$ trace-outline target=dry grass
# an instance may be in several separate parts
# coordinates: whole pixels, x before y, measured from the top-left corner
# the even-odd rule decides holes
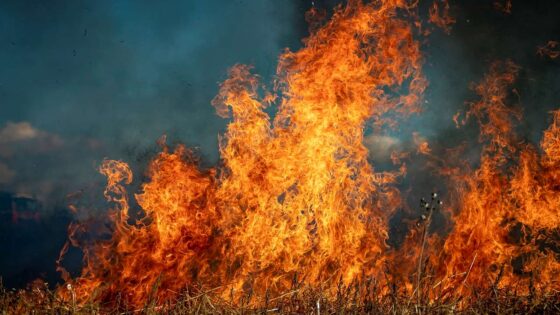
[[[535,293],[529,296],[519,296],[506,289],[494,289],[490,292],[474,292],[473,296],[481,296],[466,302],[456,298],[432,302],[417,301],[416,295],[402,296],[395,294],[379,295],[374,280],[345,287],[340,285],[331,295],[317,289],[303,288],[295,288],[279,296],[258,298],[249,293],[235,303],[218,298],[213,294],[213,290],[202,291],[198,290],[185,291],[177,301],[161,302],[156,300],[148,301],[143,308],[131,308],[119,303],[117,298],[110,306],[99,303],[80,305],[70,302],[64,302],[57,298],[53,291],[48,289],[45,284],[37,282],[25,290],[0,290],[0,309],[3,314],[163,314],[560,314],[560,292],[546,293]]]
[[[184,290],[177,300],[172,301],[148,300],[143,307],[130,307],[117,295],[110,301],[79,304],[74,301],[62,301],[43,281],[35,281],[25,290],[8,290],[4,288],[0,279],[0,314],[246,314],[438,314],[560,314],[560,291],[548,290],[539,291],[531,280],[529,294],[517,294],[528,291],[517,288],[504,288],[499,286],[502,271],[488,289],[478,290],[469,287],[466,282],[470,269],[466,273],[464,280],[453,292],[442,293],[440,280],[437,284],[429,265],[422,260],[432,214],[441,204],[434,193],[431,202],[422,201],[422,207],[429,210],[428,215],[422,217],[423,229],[421,244],[421,252],[416,273],[410,276],[408,282],[417,284],[415,291],[406,293],[397,282],[382,286],[379,281],[372,278],[346,286],[340,282],[324,286],[334,288],[327,291],[320,288],[307,287],[294,280],[291,289],[281,294],[257,296],[250,291],[240,297],[232,293],[229,299],[220,298],[216,294],[223,288],[205,289],[193,287]],[[157,284],[152,288],[150,296],[157,297],[159,288]],[[391,276],[385,275],[384,283],[390,282]]]

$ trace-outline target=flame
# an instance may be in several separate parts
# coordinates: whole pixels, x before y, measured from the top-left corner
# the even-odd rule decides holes
[[[509,105],[509,101],[516,96],[516,91],[510,87],[515,82],[519,67],[509,61],[494,63],[484,80],[475,87],[475,92],[481,97],[480,101],[470,104],[465,118],[474,117],[480,126],[480,140],[483,144],[480,165],[477,169],[453,174],[452,180],[458,211],[453,217],[453,230],[445,240],[441,256],[433,258],[445,283],[443,293],[467,296],[473,293],[467,287],[482,290],[493,287],[517,287],[520,293],[527,292],[534,282],[537,286],[557,289],[560,284],[557,279],[560,272],[560,266],[551,247],[543,244],[542,239],[551,236],[559,226],[560,210],[560,196],[558,188],[558,157],[554,155],[560,143],[558,124],[559,112],[554,112],[554,122],[545,133],[541,146],[545,153],[541,154],[532,146],[521,142],[515,132],[515,122],[521,119],[521,113],[518,107]]]
[[[450,15],[450,6],[448,0],[443,0],[441,1],[437,0],[432,3],[432,5],[429,9],[429,17],[428,21],[433,24],[441,28],[445,33],[449,34],[451,31],[451,26],[456,23],[455,18]]]
[[[428,141],[417,132],[413,132],[413,140],[417,148],[417,153],[420,154],[428,155],[431,153],[431,149]]]
[[[358,0],[336,8],[331,20],[320,22],[322,13],[312,10],[307,17],[314,21],[300,51],[285,51],[280,57],[274,86],[268,89],[247,65],[234,65],[212,104],[220,117],[232,119],[220,141],[221,164],[211,168],[201,168],[194,152],[182,145],[170,149],[161,138],[162,151],[149,164],[146,179],[137,194],[130,196],[128,186],[134,181],[130,167],[123,161],[105,160],[99,171],[108,178],[104,196],[112,206],[102,232],[92,230],[92,224],[71,224],[69,242],[62,250],[60,261],[71,245],[83,249],[85,263],[80,276],[74,279],[60,266],[67,285],[57,291],[62,298],[83,303],[91,300],[137,307],[152,301],[173,301],[186,289],[203,287],[235,301],[247,294],[263,297],[288,291],[295,284],[321,288],[323,292],[369,278],[386,279],[380,294],[387,293],[392,284],[402,283],[402,292],[430,299],[475,297],[493,288],[517,288],[522,295],[535,288],[560,290],[560,263],[558,257],[560,214],[560,111],[552,112],[552,124],[545,132],[539,149],[525,142],[516,134],[516,124],[523,118],[514,87],[520,68],[511,61],[493,62],[487,75],[472,88],[481,100],[468,104],[467,110],[452,117],[459,128],[474,120],[480,129],[480,161],[470,161],[462,157],[466,146],[446,150],[443,158],[436,155],[439,150],[418,133],[412,133],[417,152],[392,152],[391,159],[398,167],[393,171],[377,172],[368,159],[364,130],[371,129],[376,136],[383,127],[396,127],[401,119],[417,112],[427,83],[421,72],[422,57],[416,36],[421,33],[414,1],[386,0],[364,4]],[[411,229],[401,249],[388,248],[388,220],[398,208],[407,208],[396,185],[406,171],[405,161],[413,154],[424,157],[447,182],[446,213],[454,224],[447,235],[429,234],[432,214],[443,206],[434,193],[432,201],[421,204],[429,212]],[[441,4],[446,18],[430,18],[433,23],[447,27],[454,21],[448,15],[449,5],[445,2],[432,6],[431,16],[439,15]],[[274,118],[267,113],[271,105],[277,108]],[[131,209],[130,197],[139,205]],[[106,236],[92,240],[93,233]],[[436,279],[434,285],[423,279]]]
[[[213,102],[219,116],[232,118],[220,143],[221,167],[201,170],[192,152],[181,145],[172,151],[166,148],[150,163],[147,181],[135,197],[144,215],[133,223],[126,185],[132,182],[132,172],[123,161],[105,161],[99,170],[108,180],[105,196],[114,206],[111,211],[112,235],[109,240],[83,244],[71,230],[73,244],[84,248],[84,267],[78,279],[67,278],[78,301],[93,299],[114,302],[118,294],[126,305],[140,306],[155,295],[159,301],[173,298],[190,285],[200,284],[213,288],[225,296],[233,292],[273,293],[286,291],[297,280],[312,286],[328,285],[341,281],[346,284],[363,277],[380,275],[385,258],[388,218],[400,204],[399,191],[393,186],[403,171],[377,173],[368,161],[368,151],[363,143],[366,124],[395,126],[398,115],[403,117],[419,112],[418,104],[427,83],[421,73],[421,56],[418,42],[414,38],[414,29],[404,16],[411,14],[413,7],[403,0],[363,3],[355,1],[337,9],[331,19],[304,41],[304,47],[296,52],[287,51],[280,56],[278,78],[272,91],[267,90],[245,65],[234,65]],[[273,120],[264,109],[271,105],[279,106]]]
[[[541,57],[545,57],[546,56],[551,59],[555,59],[559,57],[560,55],[560,44],[556,41],[548,41],[545,45],[539,46],[537,49],[537,54],[541,56]]]
[[[500,11],[505,14],[511,14],[512,10],[512,1],[510,0],[496,0],[498,1],[494,1],[493,5],[496,10]]]

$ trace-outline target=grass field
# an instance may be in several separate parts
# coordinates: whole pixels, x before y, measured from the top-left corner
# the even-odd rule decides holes
[[[560,292],[533,292],[528,295],[519,295],[512,289],[499,289],[495,288],[485,292],[473,292],[468,301],[461,298],[439,298],[417,302],[417,295],[404,296],[392,293],[380,295],[371,281],[347,287],[340,286],[330,293],[308,288],[297,288],[276,296],[255,297],[248,293],[235,302],[215,296],[212,289],[206,290],[186,290],[178,300],[162,302],[155,300],[147,301],[143,308],[130,308],[116,300],[103,303],[87,303],[83,305],[60,300],[54,291],[47,288],[46,284],[37,282],[25,290],[8,290],[4,288],[0,290],[0,308],[3,314],[213,314],[560,314]]]

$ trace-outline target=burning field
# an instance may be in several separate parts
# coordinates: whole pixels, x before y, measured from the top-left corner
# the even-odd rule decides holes
[[[482,312],[487,313],[560,312],[560,109],[547,114],[549,124],[538,143],[528,142],[518,128],[525,118],[518,85],[524,67],[511,59],[488,60],[485,74],[470,86],[475,98],[466,99],[461,111],[445,119],[455,122],[458,132],[467,127],[479,132],[467,142],[449,146],[431,142],[416,132],[412,146],[394,149],[383,166],[377,166],[374,146],[366,145],[367,140],[398,130],[413,116],[424,115],[425,93],[430,84],[423,70],[426,60],[422,50],[435,32],[450,33],[455,22],[449,3],[435,0],[424,17],[414,0],[351,1],[337,7],[332,14],[313,8],[305,14],[311,32],[298,51],[285,50],[279,57],[275,79],[266,83],[248,65],[233,64],[212,103],[218,115],[229,122],[219,141],[220,163],[206,167],[195,150],[183,145],[169,145],[164,136],[157,141],[161,151],[153,157],[144,173],[134,174],[127,161],[105,159],[98,169],[106,178],[105,198],[108,204],[103,218],[73,221],[68,229],[68,239],[56,264],[65,281],[52,292],[36,281],[28,290],[2,293],[3,307],[16,314],[36,308],[58,312],[192,312],[213,313],[274,312],[297,313],[369,312],[416,313]],[[427,195],[420,200],[409,197],[419,194],[404,184],[411,172],[429,173],[433,187],[415,187]],[[76,275],[64,268],[65,254],[74,247],[83,253],[82,270]],[[559,47],[553,40],[529,53],[555,63]],[[399,212],[408,218],[398,223],[405,232],[399,244],[390,241],[392,219]],[[506,17],[515,7],[508,1],[497,1],[492,6]],[[71,203],[70,208],[77,214],[87,210],[83,203]]]

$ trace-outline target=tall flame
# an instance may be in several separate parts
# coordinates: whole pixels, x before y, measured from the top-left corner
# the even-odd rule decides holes
[[[419,111],[418,105],[426,84],[421,72],[421,56],[418,42],[414,38],[414,30],[405,17],[413,7],[403,0],[384,0],[366,4],[351,0],[347,6],[336,9],[331,20],[304,41],[304,47],[296,52],[287,51],[280,56],[275,88],[268,92],[246,65],[234,66],[213,103],[219,115],[232,118],[220,145],[221,166],[207,170],[200,170],[192,152],[180,145],[173,152],[166,148],[149,165],[148,180],[135,198],[146,215],[135,223],[130,222],[128,196],[124,186],[132,181],[131,171],[123,161],[105,161],[99,170],[109,179],[105,195],[115,206],[112,210],[113,233],[111,239],[83,246],[73,234],[73,243],[84,248],[84,268],[80,277],[74,280],[66,278],[80,301],[93,297],[105,301],[114,301],[118,294],[129,305],[141,305],[155,293],[160,300],[176,297],[183,288],[199,283],[224,293],[250,291],[261,294],[285,291],[297,279],[311,285],[329,285],[340,280],[346,284],[361,277],[380,275],[387,245],[387,219],[400,203],[399,193],[393,186],[401,171],[376,173],[367,160],[368,152],[363,143],[365,126],[370,122],[375,126],[394,125],[398,116],[405,116]],[[273,120],[264,109],[272,103],[279,107]]]
[[[365,129],[377,132],[384,126],[395,127],[400,119],[420,111],[419,104],[427,84],[421,72],[422,57],[416,36],[421,32],[414,1],[380,0],[365,4],[356,0],[336,9],[331,19],[319,28],[314,25],[302,49],[281,54],[273,89],[267,89],[247,65],[235,65],[212,103],[219,116],[232,119],[220,141],[221,165],[208,169],[200,168],[196,154],[181,144],[172,150],[161,141],[162,151],[150,162],[147,178],[134,198],[140,209],[131,209],[127,186],[133,182],[133,174],[126,162],[105,160],[99,171],[108,178],[104,197],[113,205],[109,213],[109,235],[92,242],[88,224],[70,225],[70,243],[63,248],[62,256],[72,244],[84,251],[84,265],[81,275],[74,279],[61,267],[67,286],[58,290],[61,296],[84,302],[90,299],[139,307],[154,297],[161,301],[172,300],[191,286],[210,288],[220,295],[238,297],[248,293],[263,296],[287,291],[295,283],[328,289],[373,277],[391,282],[403,282],[402,291],[431,299],[479,296],[490,289],[515,287],[521,295],[535,289],[560,289],[560,262],[558,258],[560,234],[560,111],[552,112],[552,124],[544,133],[540,149],[523,141],[515,129],[522,116],[514,87],[520,68],[511,61],[494,62],[484,79],[472,88],[481,100],[468,104],[467,111],[453,117],[458,126],[474,119],[480,128],[481,159],[473,163],[461,158],[460,147],[441,159],[435,155],[436,149],[416,132],[412,136],[418,152],[441,166],[437,174],[446,178],[449,215],[453,225],[447,236],[429,235],[429,224],[435,205],[422,203],[430,212],[423,216],[424,232],[414,227],[399,250],[388,250],[388,218],[404,204],[396,184],[406,170],[401,158],[414,153],[393,153],[390,158],[401,167],[394,171],[376,172],[368,159],[368,150],[364,145]],[[453,22],[447,1],[432,6],[430,21],[447,29]],[[436,280],[427,294],[425,277]],[[277,108],[274,118],[267,113],[269,105]]]
[[[435,259],[448,294],[452,292],[465,296],[473,293],[467,288],[516,287],[520,293],[527,292],[532,285],[557,289],[559,285],[560,266],[550,245],[545,243],[544,239],[556,233],[560,222],[560,193],[558,183],[558,161],[557,150],[560,143],[558,124],[559,112],[555,112],[552,126],[546,131],[541,145],[544,152],[540,154],[533,146],[523,143],[515,133],[515,124],[522,116],[518,108],[509,104],[516,96],[516,91],[510,88],[516,79],[519,67],[509,61],[494,63],[484,80],[474,87],[481,100],[470,105],[465,117],[475,117],[480,127],[480,140],[483,144],[480,165],[477,169],[454,173],[451,187],[455,190],[457,213],[453,216],[454,228],[445,241],[442,255]]]

